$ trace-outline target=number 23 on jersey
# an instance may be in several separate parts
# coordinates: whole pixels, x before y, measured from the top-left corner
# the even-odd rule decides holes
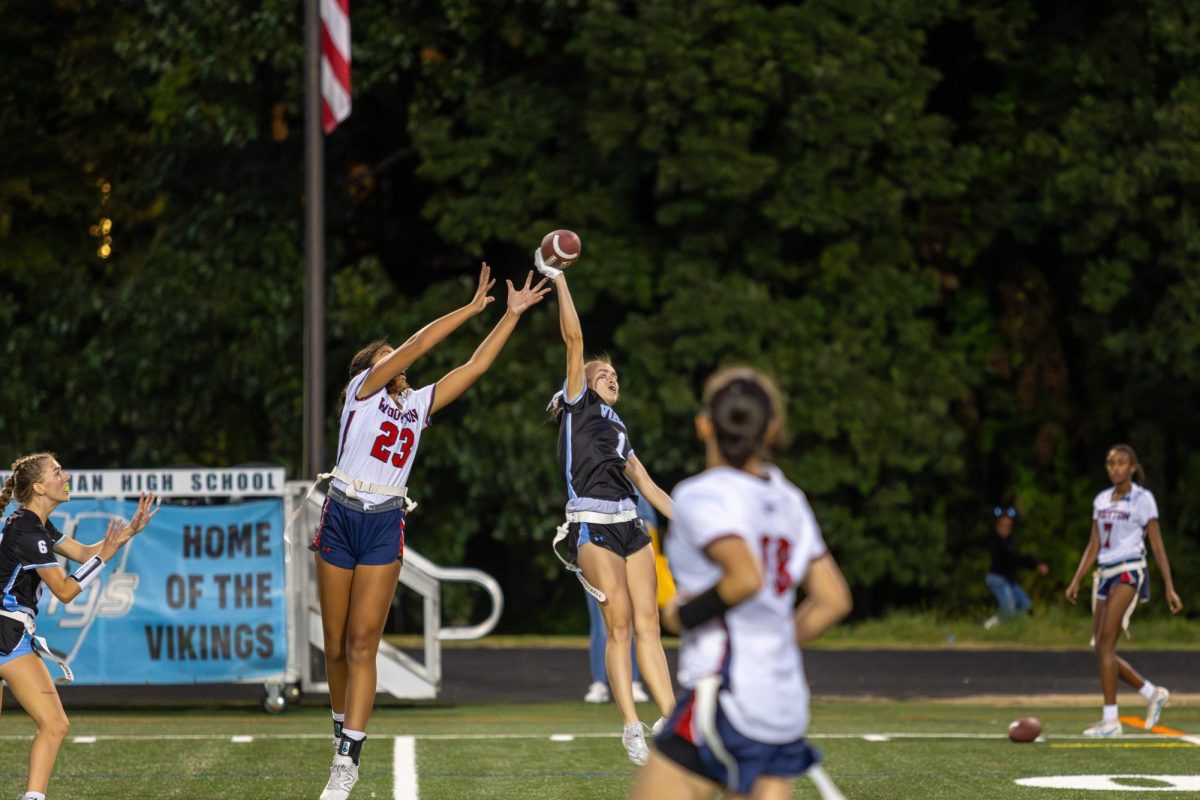
[[[385,463],[390,462],[395,468],[402,468],[409,458],[416,438],[412,429],[406,427],[402,429],[392,422],[386,420],[379,425],[381,433],[375,440],[370,452],[373,457]]]

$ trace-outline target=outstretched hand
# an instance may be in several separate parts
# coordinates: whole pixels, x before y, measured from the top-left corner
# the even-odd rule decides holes
[[[153,492],[143,492],[139,495],[138,506],[128,525],[122,531],[121,545],[125,543],[135,535],[143,530],[149,522],[159,511],[159,500]]]
[[[486,306],[496,299],[487,294],[495,284],[495,280],[490,277],[490,267],[486,262],[482,262],[478,284],[474,296],[468,305],[477,313],[482,312]]]
[[[527,274],[526,281],[521,289],[516,289],[511,281],[506,280],[508,290],[507,309],[516,315],[521,314],[530,307],[541,301],[552,289],[547,285],[548,279],[544,278],[537,284],[531,287],[532,271]]]

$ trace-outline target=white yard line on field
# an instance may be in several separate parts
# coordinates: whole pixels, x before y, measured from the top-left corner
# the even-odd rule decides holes
[[[396,736],[394,743],[394,763],[393,767],[394,789],[394,800],[418,800],[418,786],[415,753],[415,740],[413,736]]]

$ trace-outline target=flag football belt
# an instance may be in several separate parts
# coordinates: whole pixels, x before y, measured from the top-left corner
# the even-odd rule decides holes
[[[415,509],[419,505],[408,496],[407,486],[396,487],[382,484],[377,484],[356,478],[335,465],[331,471],[318,474],[301,501],[297,505],[290,520],[285,528],[284,539],[286,543],[291,543],[291,532],[300,515],[318,486],[332,478],[343,481],[347,487],[344,494],[348,499],[359,500],[359,492],[385,495],[402,499],[407,513]]]
[[[575,574],[585,591],[601,603],[607,602],[605,593],[592,585],[587,580],[578,566],[567,560],[560,551],[558,545],[568,537],[571,523],[616,524],[629,521],[637,518],[636,509],[628,509],[615,513],[608,513],[592,511],[577,511],[567,512],[566,517],[567,521],[558,527],[552,543],[552,549],[567,570]]]
[[[1103,583],[1113,577],[1126,572],[1137,571],[1138,577],[1134,599],[1127,608],[1122,619],[1122,629],[1126,636],[1130,638],[1129,626],[1132,615],[1139,602],[1143,583],[1146,579],[1147,562],[1145,558],[1123,562],[1106,567],[1098,567],[1093,574],[1092,597],[1092,610],[1094,615],[1096,605],[1099,600],[1099,592]],[[1091,646],[1095,647],[1095,639],[1094,634],[1091,640]]]
[[[30,638],[32,650],[53,660],[60,668],[63,674],[60,678],[55,679],[57,683],[65,684],[73,681],[73,672],[65,661],[51,651],[44,637],[36,636],[36,621],[33,615],[24,612],[16,611],[0,610],[0,616],[20,621]]]

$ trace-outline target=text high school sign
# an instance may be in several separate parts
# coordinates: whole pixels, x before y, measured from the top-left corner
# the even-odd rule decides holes
[[[286,589],[284,581],[284,469],[265,468],[217,470],[72,470],[72,500],[57,507],[50,520],[67,536],[88,544],[101,539],[112,516],[129,520],[137,506],[132,497],[140,491],[154,491],[164,498],[222,496],[266,498],[218,505],[162,505],[145,530],[119,551],[93,584],[70,603],[62,603],[43,590],[38,618],[38,633],[71,664],[78,684],[159,684],[264,680],[286,672]]]

